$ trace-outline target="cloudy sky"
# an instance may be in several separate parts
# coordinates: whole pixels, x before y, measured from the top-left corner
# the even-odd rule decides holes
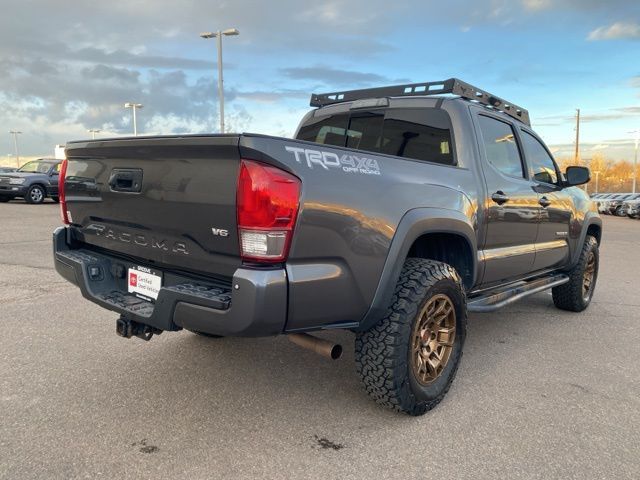
[[[262,1],[134,0],[86,1],[57,0],[0,1],[0,159],[14,152],[9,129],[21,130],[21,152],[25,155],[53,154],[53,145],[88,136],[87,129],[100,128],[104,137],[131,133],[130,112],[122,108],[125,101],[144,103],[138,119],[139,131],[146,134],[214,132],[217,126],[216,58],[215,41],[199,39],[199,32],[236,27],[242,34],[225,38],[224,55],[227,124],[234,130],[291,136],[301,115],[307,110],[310,93],[458,77],[529,109],[534,126],[560,156],[572,152],[575,107],[582,108],[581,138],[584,158],[599,150],[618,158],[631,158],[632,145],[628,131],[640,127],[640,2],[636,0],[396,0]]]

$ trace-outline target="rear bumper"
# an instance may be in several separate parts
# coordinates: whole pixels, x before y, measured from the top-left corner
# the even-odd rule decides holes
[[[85,298],[103,307],[121,314],[125,318],[163,330],[178,330],[182,328],[223,336],[266,336],[281,334],[285,328],[287,309],[287,277],[284,269],[265,270],[237,269],[230,284],[214,280],[206,281],[164,271],[164,282],[155,303],[140,299],[127,292],[126,273],[128,268],[137,264],[104,254],[80,248],[73,248],[68,229],[60,226],[53,234],[54,263],[57,272],[68,281],[78,286]]]

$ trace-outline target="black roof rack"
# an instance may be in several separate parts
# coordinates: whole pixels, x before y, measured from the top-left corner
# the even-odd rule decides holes
[[[443,81],[390,86],[321,94],[312,94],[310,103],[311,107],[322,107],[338,103],[371,98],[414,96],[426,96],[444,94],[453,94],[487,106],[504,113],[530,126],[529,114],[527,110],[471,85],[456,78],[451,78]]]

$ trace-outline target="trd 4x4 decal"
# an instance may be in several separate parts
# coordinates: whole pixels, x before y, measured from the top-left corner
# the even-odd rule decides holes
[[[313,169],[314,165],[327,170],[331,168],[338,168],[347,173],[358,173],[370,175],[381,175],[380,169],[377,160],[367,157],[350,154],[344,154],[340,156],[332,152],[301,148],[297,147],[285,146],[286,150],[294,154],[295,158],[298,163],[306,163],[309,168]]]

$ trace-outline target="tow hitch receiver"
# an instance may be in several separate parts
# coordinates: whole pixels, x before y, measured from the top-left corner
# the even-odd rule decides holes
[[[116,321],[116,331],[117,335],[127,338],[131,338],[133,335],[146,341],[150,340],[154,334],[161,334],[162,330],[140,323],[121,317]]]

